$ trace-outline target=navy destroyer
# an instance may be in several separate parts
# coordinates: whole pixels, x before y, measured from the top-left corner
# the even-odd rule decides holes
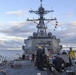
[[[61,46],[60,44],[59,46],[60,40],[61,39],[55,38],[57,37],[50,32],[47,32],[47,28],[48,28],[46,24],[50,22],[51,21],[52,21],[56,22],[55,29],[57,27],[58,23],[56,18],[46,19],[44,16],[49,13],[51,12],[51,13],[55,11],[53,10],[45,10],[43,6],[42,5],[42,0],[41,1],[41,2],[40,6],[37,11],[30,10],[29,12],[32,13],[34,13],[38,15],[40,17],[37,19],[27,19],[27,21],[31,21],[35,23],[36,23],[37,27],[36,25],[37,31],[38,32],[34,32],[33,35],[34,36],[29,36],[27,37],[29,38],[24,40],[25,45],[22,46],[22,47],[24,51],[23,56],[24,56],[24,58],[27,53],[31,53],[31,54],[36,52],[36,50],[39,45],[43,47],[46,47],[49,52],[50,55],[58,52],[59,50],[60,52]]]
[[[34,53],[35,54],[38,47],[39,46],[43,47],[43,48],[47,49],[47,50],[49,54],[49,56],[53,55],[53,54],[57,53],[61,50],[62,46],[58,43],[60,43],[60,39],[56,38],[56,36],[52,35],[52,34],[51,32],[47,32],[47,28],[46,24],[50,22],[50,21],[54,21],[56,22],[56,26],[55,27],[57,26],[57,22],[58,23],[56,18],[46,19],[44,16],[49,13],[52,12],[54,12],[54,10],[45,10],[42,5],[42,0],[41,0],[41,4],[37,11],[30,10],[29,12],[32,13],[34,13],[38,15],[40,17],[37,19],[27,19],[27,21],[34,21],[32,22],[36,23],[37,32],[35,32],[34,31],[33,36],[29,36],[27,40],[26,38],[24,41],[25,45],[22,46],[22,48],[24,51],[23,56],[22,54],[22,58],[25,60],[19,59],[16,59],[12,61],[10,61],[5,64],[3,64],[3,65],[0,69],[0,75],[76,75],[76,60],[72,60],[72,63],[73,65],[69,67],[66,67],[63,72],[60,73],[56,71],[57,70],[53,67],[52,66],[50,71],[50,69],[46,69],[45,71],[41,71],[36,68],[33,63],[32,64],[30,60],[26,60],[25,61],[26,55],[30,55]],[[68,58],[68,54],[66,55],[58,55],[61,57],[67,62]]]

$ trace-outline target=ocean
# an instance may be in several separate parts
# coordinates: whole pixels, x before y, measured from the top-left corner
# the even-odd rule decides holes
[[[21,57],[24,52],[23,50],[0,50],[0,60],[5,60],[3,59],[11,60],[16,59],[20,56]],[[75,52],[75,58],[76,56],[76,50]]]
[[[24,51],[22,50],[0,50],[0,60],[6,60],[4,59],[9,60],[17,59],[19,56],[21,57]]]

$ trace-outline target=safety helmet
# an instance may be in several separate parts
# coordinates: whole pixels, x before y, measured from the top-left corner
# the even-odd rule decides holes
[[[42,47],[40,46],[38,46],[38,49],[42,49]]]
[[[49,54],[46,54],[46,56],[49,56]]]

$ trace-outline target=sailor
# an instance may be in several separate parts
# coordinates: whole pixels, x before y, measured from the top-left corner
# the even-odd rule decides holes
[[[36,56],[37,65],[37,69],[42,70],[43,70],[43,63],[42,56],[43,48],[40,46],[39,45]]]
[[[62,71],[63,66],[64,68],[65,63],[63,59],[56,54],[54,57],[53,62],[54,65],[56,70],[60,72],[61,71]]]
[[[70,50],[69,53],[68,53],[70,58],[75,59],[75,53],[70,46]]]
[[[75,59],[75,53],[70,46],[70,51],[68,52],[69,56],[69,61],[71,67],[72,64],[72,59]]]
[[[46,66],[49,62],[49,56],[50,55],[46,54]]]
[[[31,62],[34,62],[35,56],[34,52],[32,55],[32,59]]]
[[[44,63],[45,67],[44,65],[45,68],[48,64],[49,62],[49,53],[46,47],[44,48],[43,49],[43,55]]]

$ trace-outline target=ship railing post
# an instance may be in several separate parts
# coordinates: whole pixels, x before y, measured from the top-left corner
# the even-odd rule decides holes
[[[37,75],[41,75],[41,73],[37,73]]]

